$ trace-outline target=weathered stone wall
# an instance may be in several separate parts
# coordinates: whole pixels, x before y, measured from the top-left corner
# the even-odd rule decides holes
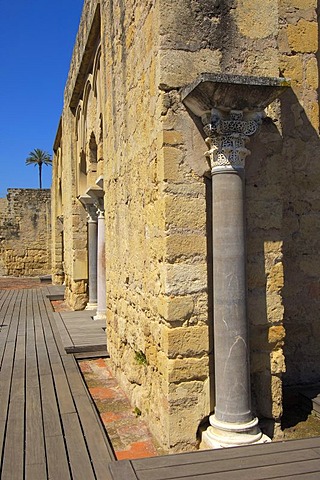
[[[207,309],[206,217],[205,185],[203,178],[194,174],[185,160],[185,127],[178,123],[182,107],[175,91],[171,92],[173,71],[187,72],[187,66],[182,62],[180,67],[174,62],[174,68],[166,70],[162,68],[164,52],[161,47],[164,11],[178,13],[162,2],[140,2],[137,10],[136,2],[110,2],[105,30],[105,64],[111,69],[106,72],[107,86],[105,126],[108,132],[105,145],[106,261],[107,266],[108,346],[116,373],[121,380],[132,401],[149,421],[149,426],[164,447],[173,451],[194,448],[197,442],[196,433],[198,425],[209,410],[208,322]],[[199,67],[194,56],[190,76],[199,74],[206,62],[215,61],[216,54],[207,52]]]
[[[50,217],[51,201],[50,190],[20,189],[8,189],[7,197],[0,202],[0,275],[25,276],[35,276],[51,273],[51,221]]]
[[[283,255],[284,275],[283,300],[286,335],[284,350],[286,367],[285,383],[290,384],[320,382],[320,332],[319,313],[320,299],[319,278],[320,266],[319,257],[320,239],[319,235],[320,221],[319,199],[320,171],[319,127],[319,27],[318,23],[319,13],[319,4],[314,0],[298,0],[290,1],[281,0],[279,4],[279,15],[282,20],[279,32],[279,56],[281,73],[292,79],[292,90],[281,104],[281,118],[283,138],[282,151],[284,200],[283,205]]]
[[[275,421],[277,428],[282,414],[282,383],[320,382],[320,335],[318,318],[319,292],[318,232],[319,212],[318,77],[316,3],[310,0],[281,1],[271,0],[231,0],[220,2],[190,0],[94,1],[86,0],[65,92],[65,104],[56,152],[61,167],[55,167],[54,174],[59,181],[55,186],[56,269],[63,268],[68,302],[76,309],[86,305],[88,279],[86,214],[77,197],[94,184],[100,174],[104,177],[106,232],[107,324],[108,347],[116,374],[134,405],[139,408],[163,447],[173,451],[196,448],[198,423],[214,409],[212,339],[212,311],[211,181],[205,156],[206,146],[201,125],[181,104],[180,89],[204,72],[267,76],[283,75],[292,79],[292,89],[268,108],[260,132],[250,143],[251,156],[246,160],[246,189],[248,304],[251,344],[251,369],[255,414]],[[82,170],[81,161],[90,155],[90,140],[96,140],[97,159]],[[57,218],[63,216],[63,242],[59,237]]]

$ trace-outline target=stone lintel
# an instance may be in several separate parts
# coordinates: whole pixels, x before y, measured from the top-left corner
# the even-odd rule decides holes
[[[262,111],[289,87],[290,83],[288,79],[275,77],[261,77],[221,74],[203,73],[192,83],[183,88],[181,92],[181,98],[186,107],[190,109],[196,116],[200,117],[215,108],[225,111],[235,110],[248,111]]]
[[[98,186],[92,186],[86,190],[86,194],[89,195],[95,202],[98,198],[99,199],[103,198],[104,194],[104,191]]]
[[[96,183],[96,185],[102,189],[103,189],[104,183],[104,178],[101,174],[97,179],[95,183]]]
[[[81,195],[80,195],[77,197],[78,199],[82,204],[85,208],[90,205],[94,205],[94,200],[91,196],[86,193],[87,194]]]

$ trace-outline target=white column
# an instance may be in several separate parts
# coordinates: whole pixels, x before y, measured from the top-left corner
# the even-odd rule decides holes
[[[106,319],[106,281],[105,258],[105,221],[104,212],[103,208],[99,207],[98,210],[98,237],[97,260],[97,301],[98,299],[97,308],[97,312],[94,318],[95,320]]]
[[[88,229],[88,281],[89,299],[85,310],[92,310],[97,308],[97,211],[95,205],[86,205],[86,209],[88,214],[88,223],[87,221]]]

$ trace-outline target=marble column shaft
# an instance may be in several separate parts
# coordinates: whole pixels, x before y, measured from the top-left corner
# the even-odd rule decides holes
[[[88,287],[89,291],[89,299],[88,303],[87,308],[95,308],[97,305],[97,219],[96,208],[92,206],[88,214],[88,277],[89,283]]]
[[[243,202],[243,175],[241,171],[224,171],[226,172],[213,174],[213,260],[214,290],[213,294],[214,302],[214,331],[216,399],[215,417],[220,421],[236,423],[242,423],[252,420],[250,397],[248,335],[246,308],[245,240]]]
[[[106,315],[106,281],[105,258],[105,223],[104,210],[99,209],[98,220],[98,235],[97,274],[97,280],[98,284],[97,291],[98,302],[97,309],[97,313],[94,319],[105,319]]]

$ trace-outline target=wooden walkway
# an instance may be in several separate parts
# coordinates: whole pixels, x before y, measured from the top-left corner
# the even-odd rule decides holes
[[[53,317],[51,305],[46,295],[46,287],[33,289],[0,291],[0,439],[1,457],[0,478],[4,480],[87,479],[110,479],[108,463],[116,458],[82,378],[73,355],[68,355],[63,348]]]
[[[113,479],[120,480],[258,480],[272,479],[277,480],[320,480],[320,437],[311,439],[296,440],[243,447],[230,448],[217,450],[205,451],[135,460],[124,460],[109,464]]]
[[[67,354],[62,344],[49,299],[47,287],[43,286],[34,289],[0,290],[0,445],[1,453],[0,480],[176,480],[258,480],[265,479],[284,480],[311,480],[320,478],[320,438],[308,439],[210,451],[205,451],[135,460],[115,461],[114,452],[80,374],[74,354]]]
[[[97,356],[103,357],[108,355],[106,343],[107,342],[105,330],[106,321],[100,320],[93,320],[91,311],[80,311],[76,312],[72,311],[70,312],[54,312],[53,314],[64,348],[67,353],[84,354],[85,358]]]

